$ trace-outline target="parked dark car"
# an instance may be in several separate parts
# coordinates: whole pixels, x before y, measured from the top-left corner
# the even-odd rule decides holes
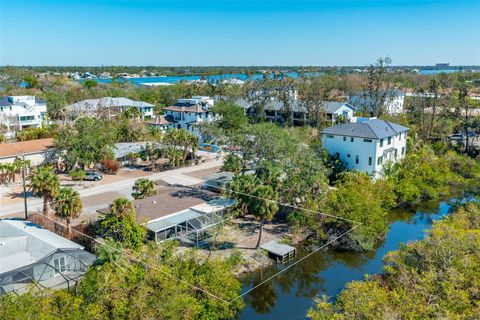
[[[85,174],[86,174],[84,180],[87,181],[98,181],[102,179],[103,178],[102,174],[97,172],[91,171],[86,171]]]

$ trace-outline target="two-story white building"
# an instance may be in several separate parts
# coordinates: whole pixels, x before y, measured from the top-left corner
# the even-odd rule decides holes
[[[46,120],[47,107],[45,101],[38,99],[34,96],[5,96],[0,101],[0,124],[7,127],[8,131],[20,130],[24,128],[34,127],[37,128],[41,127]]]
[[[213,107],[213,100],[208,97],[203,97],[197,96],[190,99],[179,99],[175,105],[163,108],[164,114],[158,127],[162,129],[166,124],[170,128],[184,129],[194,134],[198,134],[198,125],[204,122],[210,122],[216,119],[216,115],[211,111],[211,107]],[[149,125],[155,125],[155,121],[149,121]]]
[[[385,95],[382,107],[387,114],[395,115],[405,113],[404,105],[405,99],[405,92],[398,90],[391,90],[388,92],[381,92],[380,95]],[[364,111],[369,111],[373,102],[367,93],[359,93],[349,97],[349,101],[356,109]]]
[[[331,154],[344,161],[349,169],[354,170],[362,171],[377,177],[381,177],[384,164],[389,161],[395,162],[405,157],[406,151],[406,144],[408,128],[388,121],[375,118],[354,118],[354,122],[344,123],[332,126],[321,131],[323,147]]]

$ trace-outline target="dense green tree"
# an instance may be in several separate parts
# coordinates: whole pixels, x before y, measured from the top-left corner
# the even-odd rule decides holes
[[[56,153],[56,157],[60,160],[64,161],[67,165],[67,170],[71,170],[77,164],[82,168],[99,162],[103,159],[112,157],[113,153],[112,149],[115,141],[115,130],[112,129],[111,123],[103,121],[99,119],[89,118],[78,118],[73,125],[68,125],[61,129],[55,141]]]
[[[108,238],[118,241],[128,248],[138,250],[142,245],[146,236],[146,229],[136,222],[136,213],[133,205],[127,198],[119,198],[112,203],[109,211],[105,213],[102,213],[96,223],[96,234],[101,237]]]
[[[415,152],[410,152],[406,157],[388,178],[395,186],[395,192],[397,196],[397,200],[400,205],[407,206],[423,201],[437,198],[443,195],[449,194],[454,187],[465,184],[469,180],[480,180],[480,163],[466,157],[462,157],[454,152],[449,152],[445,155],[440,156],[436,155],[430,147],[425,146]]]
[[[33,169],[28,176],[28,181],[30,179],[29,188],[34,195],[41,195],[43,198],[43,214],[48,217],[49,209],[49,203],[55,199],[58,194],[60,187],[59,179],[51,166],[40,166]]]
[[[320,227],[315,227],[317,231],[328,233],[332,230],[336,230],[340,233],[345,232],[356,225],[353,221],[360,223],[362,225],[346,235],[345,238],[350,240],[350,243],[346,245],[351,249],[362,250],[371,250],[378,241],[383,239],[388,229],[388,212],[387,210],[395,206],[395,195],[393,192],[393,186],[388,182],[381,180],[372,181],[370,177],[362,173],[352,172],[343,175],[336,185],[336,190],[331,190],[328,194],[323,208],[323,212],[329,213],[341,218],[349,219],[344,220],[319,216]]]
[[[240,173],[242,169],[242,162],[240,157],[234,154],[230,153],[225,157],[222,167],[222,171],[227,171],[232,172],[236,174]]]
[[[39,85],[39,81],[34,75],[28,74],[30,75],[26,75],[23,80],[26,84],[27,88],[37,88]]]
[[[133,188],[134,193],[131,195],[136,199],[142,199],[146,196],[151,196],[157,193],[157,191],[154,182],[149,179],[143,178],[135,181]]]
[[[226,303],[237,298],[241,290],[241,282],[232,275],[233,259],[221,260],[212,258],[202,262],[192,250],[182,254],[174,254],[174,243],[145,245],[136,253],[125,254],[120,246],[109,240],[97,249],[97,255],[103,258],[95,265],[90,267],[86,274],[81,280],[76,291],[31,291],[21,295],[0,295],[0,308],[4,320],[51,319],[97,319],[101,320],[114,319],[206,320],[215,319],[232,319],[244,306],[241,298],[230,303]]]
[[[335,303],[329,303],[325,296],[317,300],[316,308],[308,311],[308,317],[314,320],[328,319],[475,319],[479,315],[480,303],[478,296],[480,289],[480,283],[478,275],[480,268],[480,258],[478,254],[480,243],[480,205],[471,203],[461,208],[451,216],[436,222],[426,238],[403,246],[397,251],[388,253],[385,259],[384,272],[379,276],[367,276],[364,281],[354,281],[348,284],[338,297]]]
[[[64,93],[55,91],[49,91],[45,94],[47,106],[47,111],[48,117],[54,120],[64,119],[66,115],[65,113],[66,111],[67,101]]]
[[[235,132],[243,128],[248,124],[248,120],[245,114],[244,109],[230,102],[221,101],[215,105],[212,109],[212,111],[220,116],[220,118],[218,121],[218,126],[228,132]]]

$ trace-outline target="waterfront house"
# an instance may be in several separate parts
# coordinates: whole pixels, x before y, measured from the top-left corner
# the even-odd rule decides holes
[[[154,105],[143,101],[137,101],[122,97],[104,97],[99,99],[86,99],[67,106],[67,112],[73,115],[78,116],[82,115],[85,116],[94,116],[99,114],[103,114],[107,117],[110,118],[131,108],[136,108],[139,112],[142,119],[153,118],[153,109]]]
[[[0,295],[10,292],[23,293],[31,285],[40,289],[49,288],[73,288],[96,258],[94,255],[85,251],[83,246],[66,239],[35,224],[28,221],[10,219],[0,220]]]
[[[323,146],[331,155],[335,156],[347,164],[348,169],[362,171],[377,177],[381,177],[384,164],[390,161],[395,162],[405,157],[406,151],[406,143],[408,128],[389,121],[372,118],[354,118],[352,122],[339,124],[323,129],[321,133]]]
[[[7,127],[8,131],[15,131],[15,128],[19,130],[32,127],[37,128],[41,127],[46,120],[47,107],[45,101],[39,99],[34,96],[5,96],[0,99],[0,125],[3,125]]]

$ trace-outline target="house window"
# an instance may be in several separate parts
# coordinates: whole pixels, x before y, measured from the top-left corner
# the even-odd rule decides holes
[[[343,140],[344,141],[346,141],[346,137],[344,135]]]
[[[347,157],[350,158],[350,154],[347,154]]]
[[[402,135],[402,133],[400,133],[399,136],[399,141],[401,141]]]
[[[354,142],[354,138],[352,136],[350,139],[351,142]]]
[[[388,145],[392,144],[391,143],[391,137],[388,137]]]
[[[358,164],[359,164],[359,155],[356,155],[355,163]]]
[[[325,137],[330,138],[334,138],[334,136],[332,135],[328,135]]]
[[[398,154],[397,149],[395,149],[394,154],[394,158],[397,159]]]
[[[405,151],[405,147],[402,147],[401,152],[402,155],[404,155]]]
[[[372,139],[363,139],[364,143],[365,142],[371,143],[372,141]]]
[[[381,165],[383,161],[383,156],[379,156],[377,160],[377,165]]]
[[[383,139],[380,139],[380,147],[383,147]]]
[[[369,157],[368,164],[370,167],[372,164],[372,157]]]
[[[55,274],[59,274],[60,272],[64,272],[66,269],[66,264],[65,257],[64,256],[54,259],[54,268],[55,268],[54,272]]]

